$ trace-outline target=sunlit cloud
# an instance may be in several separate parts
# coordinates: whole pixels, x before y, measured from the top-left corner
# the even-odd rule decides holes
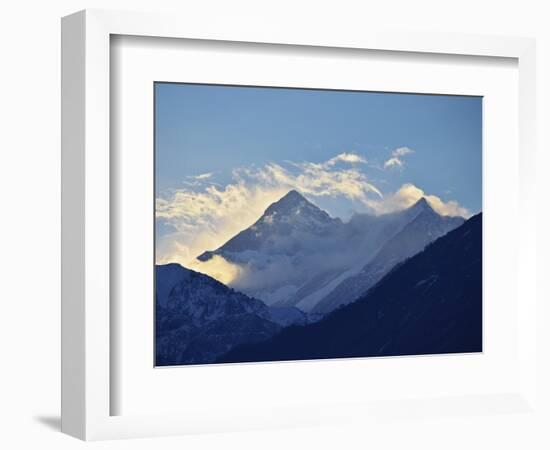
[[[426,194],[423,190],[412,184],[408,183],[401,186],[396,192],[386,195],[381,199],[373,199],[369,200],[368,204],[376,214],[387,214],[405,209],[413,205],[420,199],[424,197],[435,211],[444,216],[459,216],[467,218],[471,216],[470,210],[460,206],[457,201],[452,200],[445,203],[439,196]]]
[[[384,168],[401,167],[403,166],[403,163],[399,158],[395,157],[391,157],[390,159],[386,160],[384,164]]]
[[[382,193],[370,182],[365,174],[356,168],[338,169],[332,169],[324,164],[319,164],[308,162],[301,163],[290,163],[294,168],[298,169],[298,175],[292,172],[279,165],[273,163],[266,166],[265,171],[258,175],[261,179],[270,183],[276,182],[298,190],[305,195],[310,195],[314,197],[321,197],[326,196],[330,197],[343,196],[353,200],[366,201],[368,194],[373,193],[382,198]]]
[[[328,160],[325,164],[328,167],[333,166],[339,162],[343,162],[355,164],[359,163],[366,164],[367,160],[363,157],[357,154],[344,152]]]
[[[183,182],[184,186],[195,187],[199,187],[206,183],[216,185],[218,184],[211,181],[210,182],[210,178],[215,174],[213,172],[203,173],[204,174],[186,176],[186,178]]]
[[[201,191],[193,191],[186,188],[178,189],[165,198],[156,198],[156,218],[163,223],[171,227],[174,231],[158,238],[157,259],[159,263],[175,262],[186,264],[204,251],[215,249],[239,232],[251,225],[260,217],[268,205],[282,197],[286,192],[284,188],[256,186],[246,183],[242,180],[237,180],[234,184],[230,184],[222,188],[215,186],[209,186]]]
[[[389,159],[384,162],[384,169],[399,168],[403,168],[404,164],[403,157],[412,153],[415,151],[407,147],[400,147],[393,150]]]
[[[215,255],[207,261],[200,261],[195,259],[187,263],[187,267],[191,269],[208,275],[224,284],[229,285],[236,280],[243,277],[245,272],[245,268],[228,261],[220,255]]]
[[[401,157],[415,152],[411,149],[407,147],[401,147],[396,149],[392,152],[392,156]]]
[[[411,184],[405,184],[396,192],[383,194],[361,169],[361,165],[366,163],[366,159],[359,155],[348,153],[341,153],[323,162],[287,162],[283,164],[269,163],[260,167],[243,167],[233,170],[230,182],[223,187],[213,182],[214,173],[205,173],[189,178],[191,185],[184,182],[183,187],[162,193],[156,200],[156,219],[163,227],[163,232],[157,236],[157,263],[177,262],[187,266],[199,255],[207,250],[215,250],[241,231],[247,228],[260,218],[268,206],[282,197],[291,189],[295,189],[314,202],[323,199],[343,199],[363,206],[363,210],[376,214],[383,214],[398,211],[409,207],[422,197],[426,198],[436,211],[444,215],[457,215],[468,217],[471,213],[454,201],[445,202],[435,195],[429,195],[419,188]],[[222,259],[213,260],[206,269],[195,269],[219,274],[219,279],[227,280],[247,275],[238,272],[239,268]],[[399,150],[402,156],[406,150]]]
[[[190,176],[187,178],[190,178],[198,180],[204,180],[212,177],[215,174],[212,172],[207,172],[209,173],[205,173],[194,176]]]
[[[351,153],[341,153],[322,163],[305,162],[288,162],[284,165],[269,163],[261,167],[244,167],[233,170],[231,183],[223,187],[209,182],[213,174],[204,174],[193,177],[193,183],[200,183],[206,179],[209,184],[191,185],[184,183],[184,187],[165,194],[156,199],[156,218],[175,231],[158,237],[157,254],[157,263],[176,262],[186,264],[204,251],[216,249],[236,234],[254,223],[263,213],[268,206],[282,197],[291,189],[295,189],[312,200],[316,198],[345,198],[366,204],[370,197],[381,198],[382,194],[355,165],[366,163],[366,159],[359,155]]]

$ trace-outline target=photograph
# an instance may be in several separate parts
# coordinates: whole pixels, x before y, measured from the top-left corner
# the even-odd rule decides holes
[[[154,200],[155,256],[150,270],[154,271],[155,367],[469,353],[483,352],[482,241],[483,97],[473,96],[318,89],[297,87],[245,86],[166,82],[154,82]]]
[[[550,211],[545,169],[550,167],[550,82],[550,28],[547,2],[461,2],[456,8],[433,0],[378,2],[249,1],[23,1],[2,3],[2,115],[3,271],[2,372],[0,450],[85,450],[88,441],[92,450],[365,450],[550,450],[550,291]]]

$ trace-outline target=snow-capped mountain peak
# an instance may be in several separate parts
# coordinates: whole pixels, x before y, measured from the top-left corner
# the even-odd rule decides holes
[[[295,190],[291,190],[283,197],[269,206],[264,213],[253,225],[239,233],[216,250],[205,252],[197,258],[201,261],[206,261],[216,254],[226,255],[247,251],[255,251],[266,245],[275,246],[277,242],[283,239],[287,241],[290,236],[296,233],[305,233],[317,236],[325,235],[342,225],[341,219],[332,218],[329,214],[316,206]]]
[[[413,219],[422,214],[429,216],[442,216],[435,211],[429,202],[425,197],[421,197],[420,199],[416,201],[413,205],[406,209],[402,213],[409,219]]]
[[[418,211],[430,210],[434,210],[433,209],[425,197],[422,197],[414,203],[410,208],[411,208]]]
[[[287,194],[277,201],[271,204],[266,210],[264,214],[271,214],[272,212],[276,212],[283,213],[293,209],[308,201],[307,199],[295,190],[290,190]]]
[[[300,222],[323,226],[340,222],[340,220],[331,218],[326,212],[316,206],[295,190],[291,190],[282,198],[268,207],[262,216],[255,225],[266,224],[272,225],[276,223],[298,223]]]
[[[332,310],[341,305],[354,300],[374,285],[397,264],[413,256],[424,249],[428,244],[464,223],[464,218],[458,217],[442,216],[435,211],[423,196],[413,205],[402,212],[405,222],[399,231],[386,241],[360,272],[346,279],[324,298],[318,302],[313,309],[316,313],[325,313]]]
[[[216,255],[240,267],[245,275],[232,280],[230,286],[248,295],[263,300],[267,305],[296,306],[305,311],[313,311],[319,303],[317,312],[324,313],[343,303],[349,302],[375,283],[396,264],[420,251],[430,242],[461,224],[463,219],[439,215],[424,197],[405,210],[381,216],[364,217],[345,223],[319,208],[294,189],[269,206],[261,217],[252,225],[239,233],[216,250],[206,252],[198,257],[198,261],[207,262]]]

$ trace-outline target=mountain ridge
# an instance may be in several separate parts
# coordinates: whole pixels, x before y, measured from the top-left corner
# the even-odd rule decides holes
[[[156,365],[203,364],[213,362],[217,356],[242,342],[253,342],[266,339],[284,327],[294,324],[303,324],[307,322],[305,314],[295,308],[270,308],[261,301],[243,294],[204,274],[192,270],[175,263],[163,265],[157,265],[155,269],[156,300],[155,307],[155,331]]]
[[[290,190],[287,194],[268,206],[260,217],[254,224],[238,233],[217,249],[204,252],[196,258],[201,261],[206,262],[215,255],[219,255],[250,250],[257,250],[265,239],[269,239],[270,232],[278,225],[277,233],[289,232],[291,227],[300,230],[313,226],[326,227],[333,227],[343,224],[339,218],[333,218],[325,211],[316,206],[295,190]]]
[[[482,217],[480,212],[455,229],[431,243],[421,252],[398,264],[370,290],[358,300],[332,312],[318,322],[301,327],[289,327],[261,344],[244,344],[218,358],[219,362],[273,361],[378,356],[413,355],[441,353],[466,353],[482,351]]]
[[[240,293],[205,275],[175,264],[156,266],[155,280],[157,296],[155,311],[155,347],[156,365],[199,364],[213,362],[218,355],[228,350],[239,343],[265,339],[280,330],[280,326],[269,321],[268,307],[262,302]]]
[[[357,277],[390,240],[397,236],[408,224],[416,220],[418,216],[425,217],[424,230],[417,230],[418,248],[411,246],[414,251],[420,251],[427,243],[460,224],[464,220],[438,215],[424,196],[405,210],[378,216],[356,215],[349,222],[344,223],[316,206],[294,189],[267,207],[261,217],[251,226],[240,232],[217,249],[205,252],[196,259],[201,263],[208,263],[216,254],[228,262],[240,266],[242,275],[231,282],[230,286],[250,296],[260,299],[269,305],[283,307],[296,306],[307,312],[324,313],[354,299],[346,294],[341,302],[334,297],[353,281],[357,285],[352,297],[359,295],[364,284],[366,290],[376,281],[376,277],[365,276],[375,281],[358,281]],[[391,267],[389,263],[377,265],[378,279]],[[395,258],[395,263],[412,254],[410,250]],[[441,223],[447,223],[448,227],[442,227]],[[316,307],[321,301],[324,306]]]
[[[396,265],[419,252],[436,239],[451,231],[464,223],[464,218],[440,216],[423,197],[408,210],[415,215],[392,239],[388,240],[374,256],[362,269],[357,275],[348,278],[341,283],[330,293],[316,304],[312,311],[319,314],[327,313],[342,305],[353,301],[373,286]]]

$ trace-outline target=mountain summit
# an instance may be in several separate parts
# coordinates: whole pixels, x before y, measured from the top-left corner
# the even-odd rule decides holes
[[[198,260],[207,263],[217,255],[227,262],[239,266],[242,275],[230,283],[231,287],[271,305],[286,307],[296,306],[304,311],[325,314],[341,305],[351,302],[381,279],[393,266],[419,252],[429,243],[462,224],[463,219],[440,216],[424,197],[405,210],[380,216],[358,215],[348,223],[332,217],[295,190],[291,190],[279,200],[271,204],[254,224],[239,233],[217,249],[200,254]]]
[[[443,217],[436,211],[425,197],[422,197],[413,204],[401,212],[408,220],[413,220],[422,214],[426,217]]]
[[[264,212],[263,217],[278,215],[283,216],[305,214],[315,215],[322,218],[327,221],[331,220],[330,216],[324,211],[319,208],[309,201],[302,195],[295,190],[291,190],[279,200],[271,204]]]
[[[270,205],[266,210],[264,214],[270,214],[274,212],[283,212],[288,211],[293,209],[299,205],[305,202],[309,203],[305,197],[295,190],[291,190],[284,196],[279,200]]]
[[[429,203],[425,197],[422,197],[414,203],[410,208],[411,210],[418,211],[433,210],[432,206]]]
[[[427,200],[423,197],[410,207],[400,213],[405,219],[405,225],[390,239],[382,245],[360,272],[344,280],[314,306],[313,311],[319,314],[324,314],[353,301],[366,292],[387,274],[392,268],[423,250],[428,244],[458,227],[464,223],[464,218],[458,217],[440,216],[429,204]]]
[[[261,218],[253,226],[259,227],[263,223],[270,225],[288,223],[296,226],[307,227],[315,226],[324,227],[322,226],[341,224],[340,219],[334,219],[330,217],[328,213],[316,206],[295,190],[291,190],[282,198],[268,207]]]
[[[319,271],[319,264],[338,267],[338,262],[326,260],[327,252],[334,253],[335,249],[342,250],[342,233],[345,227],[340,219],[331,217],[328,213],[316,206],[295,190],[291,190],[283,197],[269,206],[264,213],[255,223],[232,238],[216,250],[203,253],[197,259],[205,263],[218,255],[227,261],[241,267],[245,276],[232,282],[231,286],[270,305],[292,297],[299,288]]]
[[[274,243],[280,237],[287,236],[297,232],[316,234],[325,234],[342,225],[341,220],[332,218],[327,213],[316,206],[295,190],[291,190],[279,200],[271,204],[254,224],[236,235],[219,248],[213,251],[208,251],[197,257],[201,261],[207,261],[216,254],[224,256],[228,254],[258,249],[268,242]]]

